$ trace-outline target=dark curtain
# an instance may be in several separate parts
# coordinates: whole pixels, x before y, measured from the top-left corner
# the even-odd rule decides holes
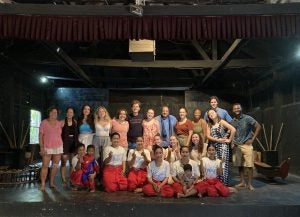
[[[120,17],[116,16],[106,17],[64,17],[42,16],[4,15],[0,15],[0,38],[13,38],[33,40],[41,40],[61,42],[66,41],[72,42],[77,41],[88,42],[92,41],[107,40],[142,39],[169,40],[191,40],[214,39],[256,38],[283,37],[291,37],[300,36],[300,15],[262,16],[223,16],[215,17],[193,16],[148,16],[140,17],[128,16]]]

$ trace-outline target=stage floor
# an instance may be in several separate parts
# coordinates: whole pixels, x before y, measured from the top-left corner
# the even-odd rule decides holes
[[[52,190],[47,187],[44,193],[39,190],[39,184],[35,183],[9,186],[0,185],[0,216],[73,216],[141,216],[145,217],[150,216],[202,216],[249,216],[253,217],[266,216],[295,216],[300,217],[300,177],[289,175],[284,181],[279,178],[270,181],[260,174],[255,174],[253,185],[255,188],[254,192],[246,189],[238,189],[238,192],[233,194],[227,198],[211,198],[207,197],[201,198],[196,197],[179,199],[175,198],[145,197],[141,194],[126,192],[106,193],[99,190],[94,193],[90,193],[86,191],[73,191],[66,187],[62,187],[57,176],[58,190]],[[239,180],[237,174],[233,172],[231,180],[231,185],[237,184]]]

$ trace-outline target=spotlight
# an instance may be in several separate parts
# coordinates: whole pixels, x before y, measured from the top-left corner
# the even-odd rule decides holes
[[[140,16],[143,16],[143,6],[145,6],[145,0],[135,0],[135,5],[130,5],[130,13]]]
[[[41,78],[40,76],[40,82],[43,83],[47,83],[48,82],[48,78],[46,76],[42,76]]]

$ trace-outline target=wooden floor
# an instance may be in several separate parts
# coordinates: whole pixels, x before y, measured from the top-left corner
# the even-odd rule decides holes
[[[106,193],[99,189],[94,193],[90,193],[86,191],[73,191],[68,187],[62,187],[59,182],[59,178],[57,176],[58,190],[52,190],[47,188],[45,192],[40,192],[38,183],[27,184],[8,186],[10,185],[0,185],[0,216],[73,216],[115,216],[140,216],[144,217],[151,216],[182,216],[186,217],[191,216],[231,216],[244,216],[258,217],[262,216],[266,217],[285,216],[287,217],[294,216],[300,217],[300,181],[299,177],[289,175],[286,180],[276,179],[272,181],[268,180],[260,174],[256,174],[253,184],[255,188],[254,192],[246,189],[241,189],[227,198],[199,198],[195,197],[186,199],[151,197],[145,197],[141,194],[136,194],[128,192]],[[238,176],[234,172],[231,177],[231,185],[238,184]]]

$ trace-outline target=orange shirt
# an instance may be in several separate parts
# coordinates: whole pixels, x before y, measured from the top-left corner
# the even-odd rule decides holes
[[[114,118],[111,122],[112,125],[111,132],[112,133],[116,132],[120,134],[120,140],[119,142],[120,146],[124,147],[128,147],[127,134],[127,133],[129,129],[129,125],[128,121],[126,121],[122,123],[119,122],[115,119]]]
[[[182,135],[187,136],[189,135],[189,131],[192,130],[193,130],[193,125],[192,121],[187,119],[185,123],[183,124],[178,124],[181,122],[177,122],[175,128],[177,136],[178,135]]]

